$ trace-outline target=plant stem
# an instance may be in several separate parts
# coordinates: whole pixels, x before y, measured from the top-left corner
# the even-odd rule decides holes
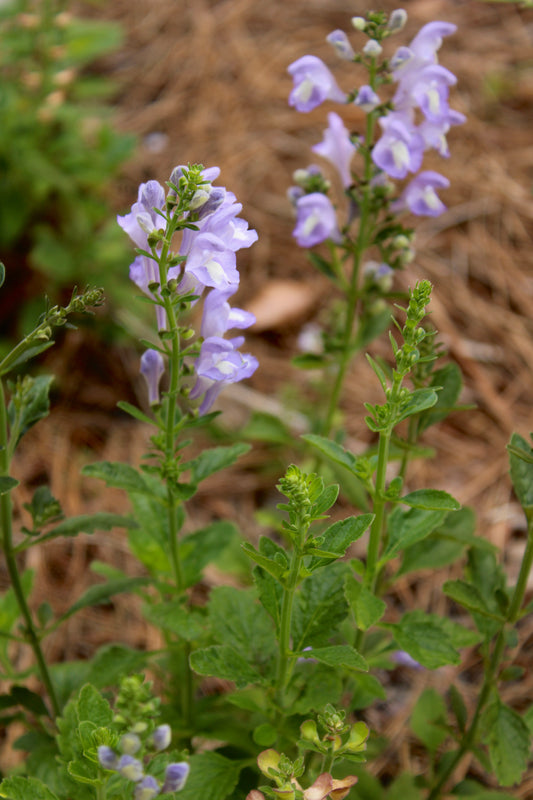
[[[293,549],[287,582],[284,591],[282,603],[280,626],[278,658],[276,680],[278,704],[283,708],[285,689],[291,674],[294,657],[291,653],[291,627],[294,598],[299,576],[302,559],[301,551],[305,535],[305,528],[301,525],[298,538]]]
[[[471,750],[474,744],[481,715],[492,690],[497,682],[497,677],[505,648],[505,625],[516,623],[522,607],[529,575],[533,561],[533,519],[528,519],[528,538],[517,582],[515,586],[508,612],[507,617],[498,633],[490,661],[487,667],[482,688],[478,700],[471,722],[454,757],[441,774],[431,790],[427,800],[437,800],[443,787],[465,754]]]
[[[376,568],[379,556],[385,512],[386,501],[384,496],[386,483],[386,474],[392,429],[380,432],[379,438],[378,453],[373,513],[374,511],[374,519],[370,528],[365,575],[365,586],[373,591],[375,587],[377,576]]]
[[[2,531],[2,545],[11,582],[20,611],[25,623],[25,636],[33,650],[41,677],[51,703],[55,718],[60,717],[61,711],[46,662],[41,648],[40,643],[24,593],[14,552],[12,534],[12,506],[10,492],[0,495],[0,523]],[[0,475],[9,477],[10,465],[8,442],[8,427],[5,397],[3,383],[0,379]]]

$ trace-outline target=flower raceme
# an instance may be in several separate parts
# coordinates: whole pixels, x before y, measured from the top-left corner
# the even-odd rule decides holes
[[[168,295],[175,308],[184,303],[189,306],[203,298],[202,343],[199,340],[193,365],[197,378],[189,397],[194,400],[202,398],[199,411],[201,415],[208,411],[224,385],[249,377],[258,366],[256,358],[238,351],[245,338],[224,339],[225,332],[234,328],[244,329],[256,322],[252,314],[230,306],[228,300],[238,289],[240,276],[236,264],[236,253],[242,248],[250,247],[257,239],[257,235],[239,215],[242,209],[234,194],[221,187],[213,187],[212,183],[220,174],[218,167],[208,168],[179,166],[172,171],[168,194],[155,179],[140,185],[137,199],[129,214],[117,217],[119,224],[138,248],[138,254],[130,267],[130,279],[154,302],[158,331],[164,335],[169,330]],[[147,383],[150,405],[159,404],[159,382],[164,371],[163,354],[166,348],[163,339],[163,347],[146,350],[141,359],[141,372]],[[173,235],[181,231],[181,239],[176,253],[170,251]]]
[[[328,35],[327,40],[341,59],[363,64],[369,70],[369,82],[348,94],[341,90],[328,67],[317,57],[308,55],[301,57],[288,67],[294,83],[288,102],[300,112],[308,112],[327,100],[345,104],[351,101],[368,115],[367,132],[373,130],[375,121],[379,123],[381,134],[375,143],[351,136],[338,113],[328,113],[328,125],[323,140],[311,149],[332,164],[348,196],[354,184],[351,166],[356,151],[370,154],[371,186],[381,185],[380,176],[402,181],[410,175],[416,176],[390,205],[393,212],[408,211],[417,216],[437,216],[445,211],[445,206],[437,195],[437,191],[450,185],[446,178],[433,171],[421,171],[425,151],[435,150],[443,157],[450,156],[446,137],[451,127],[465,122],[465,116],[448,106],[449,92],[457,79],[451,71],[438,63],[437,54],[444,38],[454,33],[457,27],[449,22],[435,21],[424,25],[407,46],[400,46],[389,61],[379,64],[383,40],[404,28],[408,14],[402,9],[397,9],[377,27],[360,16],[351,21],[355,29],[366,34],[369,38],[361,53],[357,55],[343,30],[336,30]],[[339,241],[339,228],[334,207],[326,196],[329,187],[325,181],[322,188],[294,186],[288,192],[295,209],[297,223],[292,233],[300,246],[311,247],[326,240]],[[396,84],[395,93],[389,102],[383,103],[375,90],[387,81]],[[322,193],[323,199],[317,198],[317,192]]]

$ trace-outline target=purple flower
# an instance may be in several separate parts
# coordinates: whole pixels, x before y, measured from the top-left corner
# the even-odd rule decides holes
[[[327,196],[318,192],[304,195],[296,203],[297,221],[293,234],[298,244],[302,247],[311,247],[330,238],[335,241],[339,241],[340,237],[335,210],[331,202]]]
[[[185,272],[191,274],[204,286],[214,287],[224,289],[230,285],[237,286],[239,282],[239,274],[237,269],[235,252],[229,249],[223,239],[211,233],[200,233],[194,240],[186,261]]]
[[[134,782],[140,782],[144,776],[143,767],[142,762],[129,755],[122,755],[119,760],[117,766],[117,771],[125,778]]]
[[[416,57],[425,61],[430,61],[437,62],[436,51],[440,48],[443,38],[452,34],[457,30],[456,24],[440,21],[433,21],[423,26],[411,42],[409,46]]]
[[[210,409],[219,393],[225,385],[242,380],[251,376],[257,368],[258,362],[256,358],[248,354],[241,354],[236,348],[234,342],[215,336],[206,339],[202,344],[199,356],[195,364],[197,380],[188,397],[195,399],[204,396],[199,409],[200,416],[204,414]]]
[[[146,381],[148,389],[148,396],[150,405],[155,405],[160,403],[159,390],[159,383],[165,369],[163,358],[157,350],[151,349],[147,349],[141,357],[140,371]],[[122,750],[132,754],[137,750]]]
[[[164,227],[164,220],[154,209],[162,210],[165,204],[165,193],[163,188],[155,179],[139,185],[137,202],[133,205],[129,214],[117,217],[118,224],[130,237],[138,247],[149,251],[148,234],[157,229]]]
[[[392,655],[392,660],[399,665],[418,670],[423,669],[422,665],[411,656],[407,652],[403,650],[397,650]]]
[[[340,90],[331,72],[320,58],[307,54],[291,64],[288,69],[289,74],[293,77],[294,85],[289,97],[289,105],[294,106],[299,112],[308,112],[315,108],[327,99],[342,103],[346,102],[346,94]]]
[[[374,147],[372,153],[372,158],[375,164],[391,177],[396,178],[405,178],[408,172],[417,172],[422,163],[424,148],[424,140],[405,115],[392,113],[379,119],[383,134]]]
[[[398,200],[391,204],[391,209],[395,212],[408,208],[414,214],[418,216],[439,216],[446,210],[446,206],[440,200],[436,192],[437,189],[448,188],[450,184],[447,178],[433,171],[422,171],[408,185]]]
[[[165,781],[162,788],[162,792],[174,792],[182,790],[184,788],[190,769],[189,764],[185,762],[179,762],[177,763],[172,763],[167,767],[165,775]]]
[[[151,800],[160,793],[160,787],[156,779],[152,776],[145,776],[141,782],[135,787],[134,800]]]
[[[233,292],[233,286],[225,291],[221,291],[214,289],[209,292],[204,301],[203,316],[201,327],[201,336],[205,339],[212,337],[220,337],[229,330],[235,328],[242,329],[247,328],[254,324],[255,320],[255,316],[251,313],[238,308],[232,308],[227,301]]]
[[[121,738],[119,744],[119,748],[123,754],[133,755],[140,750],[142,744],[138,735],[134,733],[126,733]],[[148,350],[143,355],[141,358],[141,373],[143,368],[143,360],[148,354],[153,353],[160,355],[156,351]]]
[[[108,746],[104,745],[100,745],[97,749],[98,759],[99,763],[104,769],[111,770],[116,770],[118,763],[118,757],[116,753]]]
[[[339,173],[344,187],[346,188],[352,184],[352,176],[350,170],[350,163],[356,150],[355,146],[351,141],[349,132],[344,125],[340,116],[333,112],[328,114],[328,120],[329,126],[324,132],[324,136],[323,141],[311,148],[316,153],[330,161]]]
[[[379,97],[375,91],[368,85],[364,85],[360,87],[354,103],[367,113],[368,113],[375,109],[381,102]]]
[[[344,31],[337,29],[328,34],[326,38],[327,42],[332,45],[339,57],[344,60],[353,60],[355,56],[355,53]]]
[[[166,749],[170,744],[171,740],[171,727],[167,724],[162,724],[157,727],[154,731],[152,735],[152,741],[154,748],[158,751],[162,751]]]

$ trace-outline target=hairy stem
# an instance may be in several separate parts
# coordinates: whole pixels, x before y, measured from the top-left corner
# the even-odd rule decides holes
[[[46,689],[55,717],[60,716],[61,710],[33,621],[31,613],[24,594],[13,546],[12,529],[12,506],[10,493],[6,492],[0,496],[0,522],[2,533],[2,544],[7,567],[17,603],[25,624],[25,636],[33,650],[36,660],[41,679]],[[9,477],[10,465],[8,439],[8,427],[4,388],[0,379],[0,475]]]

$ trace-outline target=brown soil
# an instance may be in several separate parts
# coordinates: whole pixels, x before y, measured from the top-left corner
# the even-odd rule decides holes
[[[117,125],[141,138],[139,148],[116,187],[116,207],[122,214],[135,198],[139,182],[152,178],[165,182],[175,164],[193,162],[221,166],[221,183],[233,190],[244,207],[243,214],[259,234],[259,243],[238,255],[241,274],[240,305],[258,310],[259,326],[248,338],[248,346],[260,359],[261,367],[247,386],[227,393],[221,401],[226,426],[239,429],[253,408],[289,416],[284,386],[291,377],[307,387],[288,364],[301,326],[320,315],[320,299],[327,289],[292,239],[293,217],[285,195],[293,170],[316,160],[308,147],[320,140],[328,108],[301,115],[286,105],[291,85],[286,66],[305,53],[315,53],[331,65],[345,88],[358,82],[336,59],[323,39],[332,28],[349,28],[349,17],[367,11],[365,2],[333,0],[149,0],[117,0],[88,10],[93,14],[121,22],[127,32],[124,47],[100,66],[118,82]],[[533,10],[469,0],[405,0],[410,21],[402,43],[432,18],[456,22],[459,31],[443,44],[441,61],[459,77],[452,104],[467,115],[468,123],[450,133],[451,160],[432,164],[452,181],[445,198],[450,211],[436,220],[417,221],[417,259],[396,281],[401,289],[424,277],[433,282],[432,319],[451,356],[463,370],[465,386],[461,400],[476,407],[427,432],[425,442],[436,449],[435,460],[412,467],[411,488],[429,484],[448,491],[477,511],[480,532],[503,549],[507,571],[515,577],[525,541],[522,514],[511,492],[505,446],[513,430],[527,437],[533,426],[531,395],[533,383],[533,145]],[[104,355],[80,334],[69,335],[52,363],[59,373],[60,403],[49,419],[30,434],[15,468],[25,487],[19,495],[19,511],[34,487],[48,477],[67,514],[98,509],[125,510],[123,496],[78,476],[87,460],[106,459],[139,463],[148,433],[113,411],[117,398],[133,399],[138,387],[136,351],[124,345]],[[57,610],[65,609],[94,578],[88,570],[91,559],[106,561],[137,575],[141,567],[130,557],[122,534],[101,534],[29,552],[27,564],[37,569],[38,602],[51,597]],[[191,526],[228,514],[254,536],[259,528],[252,515],[257,505],[275,503],[275,483],[284,463],[265,448],[257,447],[236,470],[210,481],[191,508]],[[77,615],[48,644],[51,659],[89,657],[96,646],[116,639],[140,647],[156,646],[155,636],[128,600],[116,599],[112,613],[98,609]],[[426,685],[446,685],[449,671],[415,674],[408,691],[383,713],[370,714],[371,722],[393,739],[388,754],[400,770],[417,768],[416,753],[405,743],[405,722],[413,700]],[[363,402],[379,398],[373,374],[361,358],[348,378],[343,406],[350,441],[356,449],[369,438],[362,420]],[[445,611],[437,588],[450,573],[423,576],[398,588],[403,605]],[[533,624],[524,623],[519,662],[530,667]],[[508,700],[521,708],[533,692],[530,669],[517,697],[509,687]],[[532,777],[514,792],[517,798],[533,796]],[[385,757],[371,766],[377,773],[386,769]],[[354,109],[350,123],[356,130],[361,121]],[[470,683],[470,701],[475,701],[477,686]],[[478,664],[472,654],[467,667],[474,671]],[[389,11],[396,5],[386,0],[380,6]],[[376,349],[388,357],[386,341]],[[20,666],[31,658],[21,651]],[[208,583],[222,578],[208,572]]]

